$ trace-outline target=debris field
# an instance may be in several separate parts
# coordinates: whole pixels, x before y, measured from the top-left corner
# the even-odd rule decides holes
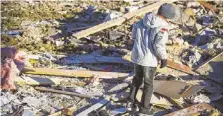
[[[123,116],[135,115],[135,113],[126,112],[126,99],[130,91],[131,82],[134,76],[133,67],[131,60],[131,51],[134,42],[131,37],[131,29],[133,24],[142,19],[145,14],[149,12],[156,13],[159,6],[165,3],[172,3],[176,7],[178,14],[174,19],[170,21],[169,38],[167,44],[167,50],[168,56],[167,63],[167,67],[161,69],[157,67],[157,71],[154,82],[154,93],[151,100],[152,108],[155,116],[201,116],[205,115],[218,116],[222,115],[223,109],[223,25],[223,3],[221,0],[211,1],[179,1],[175,0],[163,1],[150,1],[146,0],[138,1],[133,0],[113,1],[100,0],[84,1],[64,1],[22,0],[18,1],[4,0],[1,3],[1,92],[0,100],[1,110],[1,116],[43,116],[47,115],[52,116],[74,116]],[[141,87],[137,95],[138,101],[141,101],[142,89]]]

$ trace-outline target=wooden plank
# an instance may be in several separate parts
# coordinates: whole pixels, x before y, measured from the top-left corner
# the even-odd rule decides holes
[[[223,54],[223,52],[222,52],[217,55],[209,59],[201,64],[192,70],[196,70],[204,66],[213,60],[217,58]]]
[[[202,112],[206,112],[209,111],[214,110],[214,108],[208,104],[206,103],[202,103],[198,104],[188,107],[184,109],[173,112],[165,115],[163,116],[189,116],[198,115],[196,114],[200,115]]]
[[[188,74],[195,74],[190,67],[187,66],[182,64],[177,63],[169,59],[167,59],[167,67],[170,68],[184,72]],[[128,55],[123,56],[123,59],[127,60],[131,62],[132,62],[131,59],[131,54],[126,54]],[[159,67],[157,67],[157,71],[163,73],[161,72],[165,70],[162,69],[159,69]]]
[[[16,83],[21,85],[26,84],[32,86],[46,86],[55,85],[64,84],[74,86],[72,85],[83,86],[87,84],[84,82],[69,82],[63,79],[53,78],[48,78],[32,77],[23,77],[23,80],[21,77],[21,79],[19,78],[15,80]]]
[[[210,4],[205,1],[196,1],[198,2],[203,6],[208,9],[214,11],[215,13],[218,12],[218,9],[215,8]]]
[[[76,104],[68,108],[65,108],[59,111],[49,115],[47,116],[61,116],[62,114],[70,116],[73,116],[73,114],[77,109],[77,105],[78,105],[84,101],[87,100],[83,98],[83,99]]]
[[[126,73],[110,72],[93,71],[83,70],[71,70],[57,69],[41,68],[25,68],[21,71],[26,74],[44,75],[58,76],[75,77],[82,77],[91,78],[97,76],[95,77],[108,79],[112,78],[116,78],[120,77],[121,78],[126,77],[130,74]]]
[[[82,94],[76,93],[65,91],[52,89],[43,87],[35,87],[36,90],[46,92],[51,92],[61,94],[69,95],[81,97],[88,98],[92,98],[93,96]]]
[[[209,79],[221,85],[222,85],[223,81],[222,74],[223,76],[223,52],[221,52],[221,53],[205,62],[200,66],[196,69],[195,70],[197,73],[205,77],[207,77],[207,79]]]
[[[93,111],[96,110],[110,102],[109,100],[105,99],[104,99],[100,101],[87,109],[83,111],[76,115],[77,116],[86,116]]]
[[[190,74],[195,74],[190,67],[187,66],[182,64],[177,63],[171,60],[167,59],[167,67],[177,70]]]
[[[170,3],[175,1],[177,0],[170,0],[168,1],[160,1],[151,5],[146,6],[138,10],[128,13],[125,14],[121,17],[117,18],[113,20],[108,21],[92,27],[81,31],[73,34],[73,36],[77,39],[79,39],[95,33],[111,27],[121,25],[121,24],[135,16],[139,16],[144,14],[148,12],[150,12],[158,8],[159,8],[159,6],[165,3]]]
[[[49,85],[56,85],[61,84],[59,83],[63,80],[61,79],[47,78],[33,77],[23,77],[24,80],[20,80],[16,82],[19,83],[24,83],[28,85],[34,86],[41,85],[46,85],[44,86]]]

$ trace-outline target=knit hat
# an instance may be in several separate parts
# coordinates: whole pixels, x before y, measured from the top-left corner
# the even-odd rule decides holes
[[[167,19],[173,19],[175,17],[176,13],[175,12],[175,8],[172,4],[166,3],[164,4],[163,4],[159,7],[158,12],[158,14],[162,16]]]

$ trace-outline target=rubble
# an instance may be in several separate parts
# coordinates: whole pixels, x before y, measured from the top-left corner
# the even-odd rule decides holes
[[[192,115],[203,115],[207,114],[206,115],[210,114],[210,111],[214,109],[213,107],[205,103],[201,103],[203,104],[197,104],[187,108],[174,112],[171,113],[164,116],[172,116],[185,115],[189,115],[187,116]]]
[[[164,115],[168,116],[181,115],[222,115],[222,75],[222,52],[223,48],[222,33],[222,1],[216,1],[136,1],[127,0],[123,1],[15,1],[5,1],[1,2],[2,7],[1,50],[1,87],[0,102],[2,115],[22,115],[26,116],[43,115],[48,115],[52,116],[65,115],[132,115],[126,112],[126,99],[130,91],[129,87],[134,76],[133,65],[130,59],[130,52],[132,48],[133,41],[131,37],[131,26],[136,22],[141,19],[143,14],[150,12],[156,13],[159,6],[166,2],[175,4],[178,15],[170,22],[169,38],[167,46],[167,55],[168,53],[167,67],[162,69],[157,68],[157,74],[154,81],[154,93],[152,96],[151,105],[156,115]],[[137,99],[140,103],[142,92],[142,87],[137,94]]]
[[[206,96],[202,94],[201,94],[197,96],[195,96],[195,98],[191,101],[194,103],[210,103],[210,101],[209,97]]]

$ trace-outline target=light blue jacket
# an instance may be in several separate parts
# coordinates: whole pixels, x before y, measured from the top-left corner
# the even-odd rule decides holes
[[[132,62],[143,66],[156,67],[157,67],[158,61],[158,59],[167,59],[166,47],[166,43],[168,39],[168,25],[167,21],[160,17],[152,13],[147,13],[142,20],[133,25],[132,32],[132,37],[134,40],[134,45],[132,51],[131,60],[134,61]]]

